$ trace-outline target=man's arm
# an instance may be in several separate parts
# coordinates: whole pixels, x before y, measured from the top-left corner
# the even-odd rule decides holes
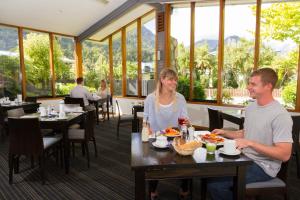
[[[254,141],[241,138],[240,139],[236,139],[238,149],[246,148],[247,147],[252,148],[258,152],[274,159],[284,161],[290,160],[289,159],[291,155],[292,145],[292,143],[286,142],[275,143],[274,145],[270,146],[259,143]]]
[[[213,133],[224,136],[224,137],[232,139],[243,138],[244,138],[244,130],[232,131],[220,129],[216,129],[211,132]]]

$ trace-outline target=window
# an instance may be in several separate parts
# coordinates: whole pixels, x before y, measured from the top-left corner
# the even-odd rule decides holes
[[[14,98],[21,93],[21,82],[19,74],[20,74],[20,65],[19,50],[18,35],[18,31],[16,28],[12,28],[0,26],[0,97],[9,97]]]
[[[217,80],[218,66],[218,50],[219,14],[219,6],[209,6],[199,7],[203,4],[196,4],[195,13],[195,34],[194,55],[193,78],[193,93],[192,100],[200,100],[216,101],[218,78]]]
[[[84,77],[84,85],[89,88],[87,89],[91,92],[96,92],[100,84],[100,68],[101,58],[100,54],[101,50],[101,44],[102,43],[88,40],[86,40],[82,43],[83,45],[83,65],[84,71],[83,75]]]
[[[49,34],[38,32],[31,31],[27,30],[24,30],[23,35],[24,54],[24,58],[26,73],[26,96],[52,96],[51,87],[51,79],[49,57]]]
[[[172,7],[171,24],[171,28],[170,49],[171,65],[170,67],[177,71],[179,79],[178,82],[178,92],[182,94],[188,100],[190,95],[189,93],[190,81],[190,72],[189,68],[190,64],[190,38],[191,10],[188,4],[185,8],[179,7]]]
[[[127,27],[126,28],[126,79],[127,89],[126,94],[130,96],[137,96],[138,75],[137,73],[138,69],[137,52],[137,24],[135,21],[133,24]]]
[[[276,99],[286,107],[291,109],[295,109],[298,67],[299,45],[300,41],[299,36],[299,18],[296,18],[297,14],[299,17],[300,6],[300,2],[268,3],[266,1],[262,1],[261,16],[261,38],[259,63],[259,67],[271,67],[277,72],[279,79],[276,87],[273,92]]]
[[[121,96],[122,94],[122,60],[121,41],[121,32],[118,32],[112,36],[112,40],[113,58],[113,78],[114,82],[113,87],[114,89],[113,94],[116,96]]]
[[[255,35],[256,16],[255,9],[255,0],[252,5],[250,0],[250,4],[237,5],[225,4],[225,19],[224,42],[224,56],[223,75],[223,79],[222,102],[226,104],[232,104],[241,105],[246,104],[249,98],[247,88],[246,90],[247,82],[248,78],[253,69],[254,65],[254,57]]]
[[[56,94],[57,96],[70,94],[70,90],[75,86],[75,71],[76,69],[74,55],[74,42],[73,38],[65,37],[56,35],[53,42],[54,46],[54,53],[53,51],[54,59],[54,66],[56,79],[55,86]]]
[[[109,65],[109,43],[108,39],[101,42],[100,43],[100,75],[99,73],[100,80],[105,80],[107,83],[107,87],[109,88],[110,81],[109,78],[110,74]]]
[[[141,35],[142,39],[142,61],[141,65],[142,69],[142,96],[146,96],[152,92],[155,88],[155,74],[154,76],[155,70],[155,41],[156,37],[155,14],[154,12],[142,18],[141,22],[142,24],[141,32],[142,31]]]

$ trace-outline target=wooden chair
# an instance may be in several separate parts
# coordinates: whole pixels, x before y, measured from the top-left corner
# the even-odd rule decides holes
[[[293,142],[293,155],[295,155],[296,159],[297,173],[297,177],[300,178],[300,146],[299,142],[300,126],[300,116],[292,116],[293,124],[292,132]]]
[[[42,184],[46,183],[45,182],[45,160],[46,152],[54,147],[60,147],[61,157],[62,155],[61,147],[62,135],[57,135],[53,137],[47,137],[43,138],[42,135],[38,118],[8,118],[9,134],[9,183],[12,184],[13,180],[13,171],[15,168],[15,172],[18,172],[19,164],[19,156],[24,155],[28,156],[37,157],[40,159],[40,166],[41,170]]]
[[[73,155],[75,154],[74,151],[74,143],[81,143],[82,145],[82,147],[83,155],[86,151],[87,157],[88,169],[90,166],[89,150],[88,145],[89,141],[92,141],[94,144],[95,153],[95,157],[97,157],[97,152],[96,141],[94,135],[94,129],[96,122],[96,117],[95,119],[96,114],[96,110],[94,109],[92,109],[87,111],[84,122],[84,129],[69,129],[69,134],[68,132],[69,137],[68,139],[72,144]]]
[[[75,98],[67,96],[66,96],[64,100],[64,103],[67,104],[78,104],[82,107],[84,108],[85,104],[84,106],[84,102],[83,98]]]
[[[133,119],[133,115],[122,115],[122,117],[120,113],[120,109],[117,99],[116,101],[116,105],[118,113],[117,131],[117,138],[119,138],[119,129],[121,124],[132,124]]]
[[[276,178],[272,179],[268,181],[261,182],[257,182],[246,184],[246,197],[249,198],[255,198],[255,199],[260,196],[270,196],[275,194],[283,196],[285,200],[287,200],[288,199],[287,194],[287,173],[289,161],[282,163],[281,168]]]
[[[208,109],[209,123],[209,131],[211,131],[215,129],[219,129],[223,128],[223,120],[219,111],[217,110],[212,109],[210,108],[206,108]]]

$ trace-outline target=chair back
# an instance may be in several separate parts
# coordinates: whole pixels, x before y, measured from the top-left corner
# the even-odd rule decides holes
[[[120,109],[118,101],[116,99],[116,105],[118,113],[118,117],[120,121],[121,118]]]
[[[64,100],[64,103],[67,104],[78,104],[82,107],[84,108],[84,102],[83,98],[75,98],[66,96]]]
[[[15,108],[17,109],[12,109],[7,111],[7,116],[10,117],[18,118],[24,115],[25,115],[24,109],[22,108]]]
[[[37,103],[37,97],[25,97],[25,102],[30,102]]]
[[[215,129],[218,129],[223,128],[223,120],[219,111],[217,110],[213,110],[215,109],[208,108],[209,122],[209,131],[211,131]]]
[[[288,171],[289,161],[285,161],[287,162],[282,162],[280,170],[277,175],[278,179],[279,178],[286,183],[287,179]]]
[[[292,132],[293,141],[293,145],[298,145],[299,143],[300,126],[300,116],[292,116],[293,123]]]
[[[84,123],[86,138],[88,140],[92,139],[94,136],[94,130],[96,122],[96,109],[91,109],[89,110],[88,110],[86,114]]]
[[[40,155],[42,153],[43,149],[43,144],[42,135],[40,129],[39,119],[37,118],[8,118],[9,134],[9,152],[12,154],[36,155]]]

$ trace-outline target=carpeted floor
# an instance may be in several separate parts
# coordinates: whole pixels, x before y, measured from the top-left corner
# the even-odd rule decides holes
[[[67,176],[63,170],[56,164],[54,160],[48,159],[46,164],[47,166],[46,172],[47,180],[45,185],[42,186],[38,168],[30,169],[30,163],[29,159],[22,157],[20,161],[20,174],[14,174],[14,184],[8,185],[8,166],[7,157],[8,143],[7,139],[0,143],[0,200],[17,200],[22,199],[47,200],[60,200],[64,199],[77,200],[90,200],[94,199],[121,200],[125,199],[134,200],[134,175],[130,167],[130,141],[131,127],[122,127],[120,130],[120,139],[116,140],[116,120],[102,122],[96,126],[96,137],[99,157],[95,158],[92,143],[90,143],[90,149],[91,165],[88,170],[86,159],[81,154],[81,146],[76,147],[76,156],[71,158],[70,166],[70,172]],[[175,180],[169,181],[160,181],[158,190],[161,195],[161,200],[168,200],[177,199],[177,195],[179,182]],[[289,177],[288,181],[289,185],[289,196],[291,200],[300,199],[300,179],[296,178],[295,162],[292,160],[289,171]],[[200,180],[196,178],[193,181],[193,199],[200,199]],[[275,197],[270,199],[279,199]]]

